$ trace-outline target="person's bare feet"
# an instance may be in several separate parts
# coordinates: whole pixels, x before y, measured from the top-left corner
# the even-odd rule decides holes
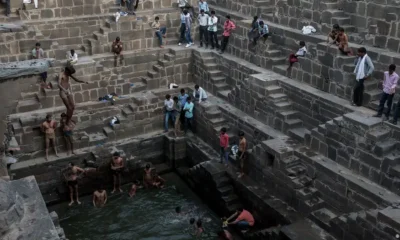
[[[79,206],[81,203],[78,199],[77,202]]]
[[[74,201],[71,201],[68,205],[68,206],[72,206],[74,203]]]
[[[119,190],[122,194],[123,190],[120,188],[119,189]]]
[[[111,193],[112,194],[116,191],[115,187]]]

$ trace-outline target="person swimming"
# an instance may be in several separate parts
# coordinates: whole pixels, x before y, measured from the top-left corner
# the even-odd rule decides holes
[[[157,188],[164,188],[165,180],[162,178],[157,174],[156,174],[153,179],[153,186]]]
[[[200,237],[204,231],[204,228],[202,226],[202,222],[199,218],[196,223],[196,230],[195,235],[196,237]]]
[[[133,183],[129,192],[129,197],[131,198],[135,196],[136,195],[137,187],[136,183]]]
[[[196,232],[197,229],[195,223],[195,218],[190,218],[189,223],[191,226],[190,228],[192,229],[189,229],[194,231],[192,232]]]
[[[96,207],[104,207],[107,201],[107,193],[101,185],[93,194],[93,206]]]
[[[150,167],[150,164],[148,164],[145,166],[143,178],[143,183],[145,186],[147,188],[151,186],[153,186],[153,179],[151,175],[151,173],[153,169],[153,168]]]

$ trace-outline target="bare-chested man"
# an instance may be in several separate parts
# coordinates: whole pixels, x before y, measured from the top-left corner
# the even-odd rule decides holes
[[[70,77],[77,82],[81,83],[85,83],[88,84],[88,82],[78,80],[73,76],[68,67],[67,67],[63,70],[62,70],[60,75],[59,76],[58,84],[60,89],[60,96],[63,102],[67,109],[67,117],[66,124],[69,125],[72,118],[75,107],[75,102],[74,104],[72,89],[69,80]]]
[[[94,207],[100,207],[98,208],[104,207],[108,199],[106,190],[103,189],[103,187],[99,187],[93,194],[93,203]]]
[[[111,170],[113,175],[114,187],[113,191],[110,193],[114,193],[116,190],[118,185],[119,192],[123,192],[121,188],[121,174],[124,167],[124,163],[122,157],[120,157],[120,153],[119,152],[115,152],[113,155],[112,161],[111,164]]]
[[[238,155],[237,155],[240,161],[241,172],[239,176],[239,178],[243,177],[244,175],[244,163],[247,157],[247,142],[245,136],[244,138],[244,133],[245,132],[241,131],[239,133],[240,143],[239,141],[239,146]]]
[[[129,192],[129,197],[131,197],[131,198],[135,196],[136,194],[137,189],[137,185],[134,183],[133,183]]]
[[[46,160],[48,160],[48,151],[50,143],[51,142],[53,146],[55,153],[56,156],[58,157],[56,146],[56,141],[55,130],[57,126],[57,123],[53,120],[51,115],[47,115],[46,117],[46,121],[42,123],[41,128],[42,132],[46,133],[45,134],[46,152]]]
[[[71,202],[69,204],[70,207],[74,202],[73,196],[75,191],[76,198],[76,202],[79,204],[81,204],[80,200],[79,202],[78,185],[77,179],[78,177],[78,172],[84,173],[86,171],[76,166],[71,162],[70,162],[68,166],[63,172],[64,177],[67,182],[67,184],[69,188],[70,194],[70,198]]]
[[[152,172],[153,168],[150,167],[150,164],[147,164],[144,170],[143,181],[143,183],[146,188],[148,188],[152,186],[153,186],[153,180],[151,172]]]
[[[73,145],[73,130],[76,124],[74,120],[71,120],[70,124],[68,126],[67,123],[67,115],[64,113],[62,113],[60,122],[61,124],[61,130],[62,128],[64,138],[66,142],[67,148],[67,155],[69,156],[71,150],[71,153],[75,155]]]

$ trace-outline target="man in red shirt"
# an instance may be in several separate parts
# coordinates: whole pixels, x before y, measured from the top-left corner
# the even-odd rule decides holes
[[[223,163],[223,159],[225,158],[225,165],[229,164],[228,163],[228,158],[229,154],[228,150],[229,142],[229,137],[227,133],[226,135],[226,128],[223,127],[220,132],[220,159],[221,157],[220,163]]]
[[[224,24],[223,37],[222,41],[221,42],[221,48],[219,53],[222,54],[223,54],[225,50],[229,40],[230,35],[233,30],[235,30],[236,26],[235,25],[231,20],[229,15],[227,15],[226,18],[226,20]]]
[[[255,221],[254,218],[250,212],[242,208],[238,208],[236,212],[230,217],[227,219],[227,223],[228,222],[237,216],[236,220],[232,222],[228,223],[228,225],[235,225],[241,229],[242,230],[246,230],[250,227],[254,226]]]

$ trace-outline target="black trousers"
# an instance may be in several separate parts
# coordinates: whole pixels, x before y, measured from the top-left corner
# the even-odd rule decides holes
[[[396,124],[400,113],[400,98],[396,105],[396,109],[393,117],[393,120]]]
[[[221,41],[221,52],[224,52],[228,44],[229,40],[229,36],[223,36],[223,39]]]
[[[384,105],[386,101],[387,107],[388,108],[386,114],[385,112],[386,117],[389,117],[392,106],[392,102],[393,100],[394,94],[388,94],[384,92],[382,92],[378,109],[378,115],[382,115],[384,109]]]
[[[217,32],[209,31],[208,30],[209,38],[209,42],[211,43],[211,47],[214,48],[214,46],[217,48],[219,48],[218,40],[217,36]],[[215,46],[214,44],[215,42]]]
[[[186,39],[185,37],[186,29],[186,25],[185,23],[181,23],[180,32],[180,38],[179,43],[183,43],[187,40],[184,39]]]
[[[358,106],[362,106],[363,102],[364,84],[364,79],[359,79],[361,80],[358,80],[353,90],[353,102]]]
[[[5,4],[6,2],[6,13],[5,11],[6,16],[9,16],[11,13],[10,4],[10,0],[6,0]]]
[[[208,29],[207,31],[208,26],[201,26],[199,27],[200,35],[200,46],[203,46],[203,41],[204,41],[207,48],[208,44]]]

